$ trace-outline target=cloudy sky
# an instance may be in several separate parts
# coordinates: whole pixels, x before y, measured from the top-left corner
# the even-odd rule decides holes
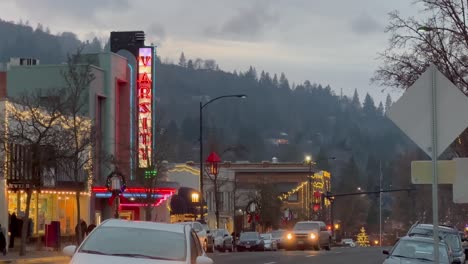
[[[388,12],[398,10],[405,15],[417,15],[417,7],[409,0],[271,0],[118,0],[0,0],[0,18],[13,21],[28,20],[33,26],[39,23],[49,27],[53,33],[71,31],[77,34],[82,40],[94,37],[107,38],[110,31],[129,30],[144,30],[147,34],[147,43],[153,42],[158,45],[158,52],[161,57],[177,61],[182,50],[188,58],[211,58],[216,60],[222,69],[244,71],[251,65],[259,71],[264,70],[274,74],[284,72],[291,82],[301,83],[305,80],[331,86],[339,94],[342,88],[344,94],[349,95],[358,87],[362,98],[367,91],[375,97],[376,101],[382,100],[389,91],[396,96],[400,92],[371,85],[369,80],[378,64],[377,53],[387,46],[388,35],[384,31],[388,18]]]

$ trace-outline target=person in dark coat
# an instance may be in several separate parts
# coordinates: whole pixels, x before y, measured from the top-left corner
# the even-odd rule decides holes
[[[96,226],[94,223],[92,224],[91,224],[87,227],[86,234],[87,235],[89,235]]]
[[[9,248],[14,248],[14,244],[15,238],[18,234],[19,224],[18,218],[17,218],[15,213],[12,213],[11,217],[10,215],[10,226],[9,224],[10,239]]]
[[[77,244],[80,244],[83,240],[86,234],[87,229],[87,225],[85,221],[82,219],[80,219],[80,223],[77,224],[75,228],[76,237],[77,241]],[[81,232],[81,240],[80,242],[78,236],[78,232],[79,228]]]
[[[0,224],[0,251],[4,254],[2,255],[6,255],[6,236],[4,232],[3,228]]]

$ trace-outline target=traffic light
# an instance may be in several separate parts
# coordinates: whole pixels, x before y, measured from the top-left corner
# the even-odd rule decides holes
[[[313,210],[314,212],[318,212],[320,209],[320,204],[318,203],[314,203],[313,206]]]
[[[332,230],[332,226],[331,225],[327,225],[327,230],[330,231]]]

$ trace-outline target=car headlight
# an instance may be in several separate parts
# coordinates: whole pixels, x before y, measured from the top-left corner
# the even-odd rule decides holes
[[[287,234],[287,239],[290,240],[292,239],[292,234],[288,233],[290,234]]]
[[[310,235],[310,239],[314,239],[312,240],[316,239],[316,235],[313,233],[311,234]]]

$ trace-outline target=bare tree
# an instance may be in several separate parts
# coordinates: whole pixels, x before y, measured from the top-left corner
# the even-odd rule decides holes
[[[83,62],[82,51],[82,47],[77,50],[76,54],[68,56],[66,70],[62,71],[62,75],[66,85],[66,88],[61,96],[65,99],[61,109],[63,115],[61,119],[63,127],[59,132],[55,144],[60,172],[70,180],[74,182],[77,211],[76,217],[78,226],[81,224],[80,193],[87,185],[92,176],[93,156],[93,151],[95,143],[94,130],[92,124],[92,120],[86,116],[89,110],[88,97],[91,84],[95,78],[90,63]],[[77,243],[79,244],[82,240],[83,236],[81,228],[77,228]]]
[[[54,145],[56,138],[56,134],[60,130],[62,117],[61,111],[64,101],[55,95],[63,93],[63,89],[52,89],[48,90],[39,90],[21,95],[10,102],[5,101],[5,118],[6,122],[1,129],[3,151],[7,157],[8,162],[7,171],[7,176],[8,182],[14,184],[17,179],[21,182],[18,186],[12,186],[25,189],[26,197],[26,208],[23,217],[23,223],[21,235],[21,245],[19,254],[22,256],[26,254],[26,242],[30,210],[31,196],[34,190],[38,189],[41,185],[41,177],[46,161],[42,157],[42,153],[44,149]],[[14,153],[19,147],[24,149],[24,155],[22,160],[17,159],[17,157]]]
[[[468,2],[461,0],[417,0],[416,3],[422,7],[421,18],[404,18],[396,11],[390,13],[390,19],[387,30],[391,35],[388,48],[380,54],[381,65],[375,73],[373,81],[382,85],[404,89],[412,85],[419,76],[427,67],[431,63],[435,64],[463,93],[468,94],[468,45],[467,10]],[[459,156],[466,156],[468,152],[468,132],[464,132],[457,143],[451,146]]]

